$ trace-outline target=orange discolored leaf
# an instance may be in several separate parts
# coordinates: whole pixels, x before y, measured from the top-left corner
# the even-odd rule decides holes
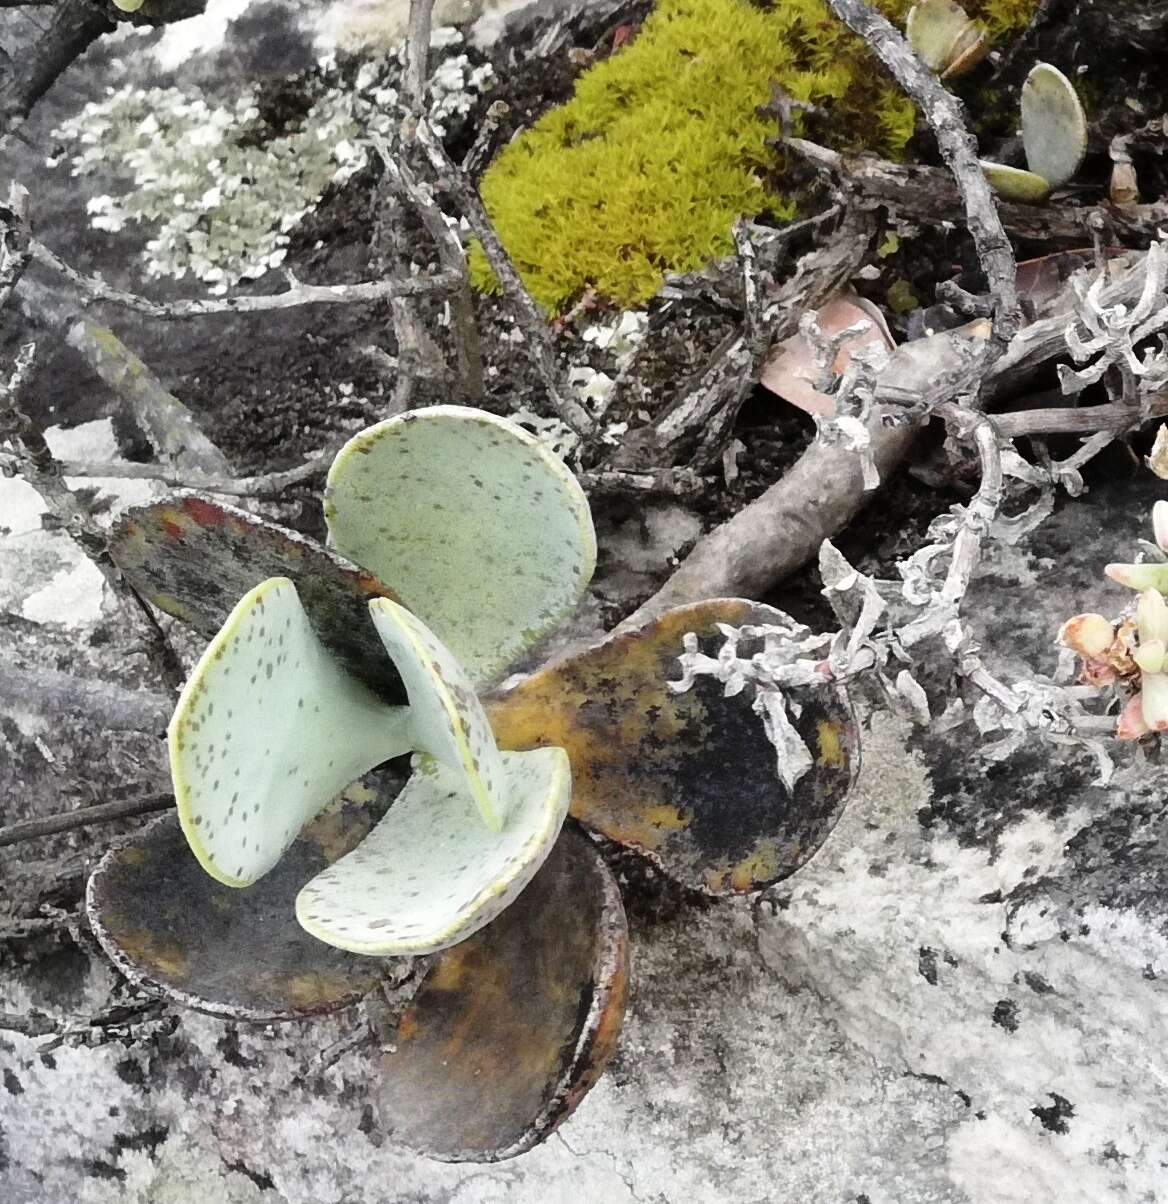
[[[276,1020],[334,1011],[357,1001],[374,988],[385,973],[386,961],[345,952],[310,937],[295,919],[295,897],[303,884],[357,844],[371,828],[376,817],[371,806],[349,802],[323,814],[306,827],[275,868],[257,883],[243,890],[226,887],[206,874],[191,853],[174,814],[166,815],[138,833],[126,844],[107,853],[88,882],[87,909],[93,930],[114,964],[135,984],[186,1007],[236,1019]]]
[[[282,576],[291,579],[317,636],[345,667],[391,703],[405,703],[406,693],[392,661],[387,657],[368,613],[369,599],[384,597],[397,601],[397,595],[379,579],[304,536],[237,509],[193,495],[184,495],[127,511],[113,529],[109,553],[132,586],[155,605],[212,639],[219,631],[241,597],[265,579]]]
[[[532,882],[509,908],[479,933],[439,955],[398,1024],[391,1051],[384,1056],[377,1100],[381,1124],[393,1140],[430,1157],[448,1161],[498,1161],[526,1151],[543,1139],[570,1114],[599,1077],[616,1044],[627,998],[627,926],[616,882],[586,837],[568,829]]]
[[[569,753],[573,782],[572,815],[604,836],[642,852],[678,882],[712,895],[752,891],[790,875],[815,853],[839,818],[858,767],[857,729],[844,695],[827,689],[791,693],[803,709],[794,723],[816,761],[790,794],[777,776],[777,755],[753,706],[752,686],[728,699],[717,679],[702,676],[683,694],[668,685],[682,676],[678,662],[686,632],[697,632],[703,652],[714,656],[723,641],[717,625],[763,624],[784,618],[770,607],[744,600],[722,599],[676,608],[636,631],[610,639],[526,678],[510,691],[488,700],[488,712],[500,746],[517,750],[555,744]]]

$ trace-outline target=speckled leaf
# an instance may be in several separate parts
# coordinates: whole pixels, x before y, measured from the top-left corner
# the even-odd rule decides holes
[[[402,1016],[390,1052],[384,1056],[377,1100],[380,1122],[392,1140],[434,1159],[493,1162],[523,1153],[542,1140],[570,1114],[599,1077],[617,1043],[627,995],[627,927],[616,883],[586,838],[568,830],[523,895],[486,929],[440,956]]]
[[[416,616],[390,600],[382,599],[369,603],[373,621],[388,654],[392,657],[404,682],[409,699],[412,748],[428,753],[449,767],[460,770],[481,817],[494,832],[501,828],[508,804],[500,756],[483,707],[459,664],[431,631]]]
[[[192,495],[181,495],[167,501],[128,510],[114,528],[109,552],[132,585],[153,603],[210,638],[220,629],[240,597],[262,580],[278,575],[292,579],[318,636],[328,649],[353,673],[390,702],[405,702],[405,692],[391,661],[385,655],[365,609],[371,597],[397,597],[387,586],[309,539],[237,509]]]
[[[359,433],[339,454],[329,474],[325,508],[331,539],[338,550],[391,583],[401,602],[425,621],[462,664],[476,686],[496,678],[531,645],[561,622],[577,606],[595,566],[595,538],[586,498],[570,471],[538,441],[513,423],[478,410],[448,405],[408,413]]]
[[[1048,182],[1050,187],[1057,188],[1072,178],[1079,169],[1087,148],[1087,125],[1085,115],[1073,86],[1061,71],[1047,63],[1039,63],[1030,72],[1023,86],[1021,95],[1022,137],[1029,169]]]
[[[727,699],[715,678],[701,677],[687,693],[674,693],[666,683],[682,677],[678,661],[685,632],[698,633],[702,651],[715,656],[723,641],[715,625],[765,624],[782,616],[771,608],[743,600],[721,599],[673,609],[639,630],[613,638],[524,679],[513,690],[488,701],[488,710],[500,748],[525,748],[556,744],[568,750],[573,774],[572,815],[609,838],[641,851],[679,882],[712,895],[753,890],[790,875],[814,854],[839,818],[858,767],[857,732],[846,699],[830,691],[791,692],[803,709],[794,724],[815,757],[815,767],[798,781],[792,797],[776,775],[776,753],[752,707],[751,688]]]
[[[306,826],[277,867],[260,882],[243,890],[233,890],[211,879],[192,858],[175,814],[166,815],[135,835],[130,842],[107,853],[88,882],[87,909],[92,928],[112,961],[132,982],[187,1007],[237,1019],[272,1020],[331,1011],[353,1003],[374,988],[387,969],[386,963],[343,952],[313,939],[295,921],[294,898],[305,882],[362,839],[376,820],[376,813],[370,805],[346,802]]]
[[[983,32],[955,0],[922,0],[911,8],[906,19],[905,34],[913,50],[929,68],[946,76],[960,74],[974,66],[988,48]]]
[[[360,846],[309,883],[297,899],[297,917],[306,930],[321,940],[359,954],[426,953],[460,942],[490,922],[518,896],[546,858],[559,833],[568,808],[572,776],[563,750],[550,748],[503,756],[501,784],[508,800],[506,823],[497,834],[484,830],[462,771],[428,759],[419,767],[380,824]]]
[[[170,764],[179,818],[194,855],[209,875],[229,886],[247,886],[269,872],[304,825],[362,773],[412,748],[410,715],[406,706],[390,707],[338,665],[316,637],[289,579],[277,577],[264,582],[245,595],[207,648],[183,690],[168,729]]]
[[[1050,184],[1045,178],[1031,171],[989,161],[980,160],[979,164],[992,188],[1005,199],[1024,203],[1040,203],[1050,194]]]

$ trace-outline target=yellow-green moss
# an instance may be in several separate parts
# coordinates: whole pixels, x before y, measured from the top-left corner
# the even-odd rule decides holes
[[[730,251],[732,222],[742,214],[792,217],[795,204],[763,183],[780,166],[767,141],[775,137],[776,123],[755,111],[769,99],[772,80],[797,100],[830,107],[835,146],[862,146],[888,156],[898,155],[914,132],[914,108],[820,0],[778,0],[768,9],[737,0],[659,0],[636,39],[627,47],[581,75],[571,101],[548,113],[502,151],[482,178],[481,193],[503,242],[533,295],[549,311],[561,310],[588,288],[620,306],[634,306],[653,295],[666,271],[690,271]],[[997,35],[1024,23],[1036,0],[983,0],[969,5]],[[472,248],[471,273],[476,286],[492,290],[495,282],[478,248]],[[910,0],[881,0],[879,6],[894,20],[902,21]]]

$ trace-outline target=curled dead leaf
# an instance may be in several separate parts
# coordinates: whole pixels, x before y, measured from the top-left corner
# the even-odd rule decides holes
[[[819,370],[811,344],[805,335],[798,333],[776,344],[761,370],[759,383],[793,405],[813,415],[832,416],[836,412],[834,399],[816,388],[813,383]],[[895,345],[879,308],[848,289],[833,296],[815,314],[821,331],[828,336],[837,335],[853,326],[863,324],[864,329],[842,343],[832,365],[837,374],[844,371],[856,351],[872,345],[882,345],[891,350]]]

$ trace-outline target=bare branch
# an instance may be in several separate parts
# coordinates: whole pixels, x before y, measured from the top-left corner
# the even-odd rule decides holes
[[[177,694],[186,676],[181,662],[165,637],[149,607],[126,581],[109,555],[105,536],[81,501],[66,484],[39,424],[18,407],[19,397],[35,356],[35,346],[30,344],[24,348],[8,381],[0,384],[0,437],[6,439],[19,461],[19,473],[40,495],[49,511],[97,568],[123,605],[124,610],[139,630],[149,653],[165,680]]]
[[[393,188],[413,207],[435,244],[444,275],[457,280],[451,289],[451,315],[458,377],[462,392],[469,400],[480,401],[485,390],[480,343],[463,246],[457,233],[447,222],[431,193],[405,164],[395,161],[385,141],[374,134],[372,139],[382,161],[385,172]]]
[[[1117,436],[1145,422],[1168,415],[1168,394],[1162,393],[1146,401],[1144,410],[1133,413],[1133,407],[1123,402],[1073,408],[1034,409],[995,415],[993,421],[1002,438],[1011,440],[1019,437],[1058,434],[1089,434],[1106,430]]]
[[[884,206],[903,219],[924,224],[963,223],[966,210],[960,193],[949,170],[915,163],[894,163],[869,155],[848,155],[799,138],[786,138],[782,144],[821,171],[837,177],[852,203],[868,210]],[[1021,239],[1075,248],[1091,241],[1092,223],[1101,214],[1115,234],[1143,246],[1168,219],[1168,202],[1119,206],[1103,203],[1092,207],[1021,204],[998,199],[997,210],[1004,228]]]
[[[547,391],[548,403],[561,420],[582,437],[595,434],[595,421],[572,396],[560,368],[552,335],[544,316],[527,290],[496,233],[480,198],[468,179],[452,161],[426,121],[419,121],[415,138],[432,169],[437,185],[450,194],[480,243],[515,318],[523,330],[528,351]]]
[[[32,252],[35,259],[63,275],[80,291],[93,300],[112,303],[158,319],[173,320],[227,313],[257,313],[317,304],[343,304],[372,303],[398,297],[412,297],[446,293],[458,288],[460,276],[448,270],[432,276],[398,277],[352,284],[318,285],[305,284],[290,278],[290,288],[284,293],[266,296],[242,296],[158,302],[111,287],[98,278],[83,275],[64,262],[43,244],[33,240]]]
[[[407,58],[404,76],[403,101],[408,110],[420,117],[425,109],[425,87],[428,76],[428,57],[431,39],[431,22],[434,0],[410,0],[406,46]]]
[[[25,271],[32,255],[27,221],[28,191],[14,181],[10,186],[7,204],[0,207],[0,311],[6,306],[14,289]]]
[[[1014,255],[998,215],[994,195],[979,164],[976,142],[966,127],[959,102],[916,57],[899,31],[884,17],[861,0],[827,0],[835,14],[864,39],[898,83],[917,104],[934,133],[942,155],[961,192],[967,224],[995,302],[994,333],[987,354],[990,359],[1003,350],[1021,326],[1022,315],[1016,288]]]
[[[161,793],[127,800],[95,805],[74,811],[25,820],[0,828],[0,847],[16,844],[71,830],[170,809],[175,806],[175,800],[170,793]]]
[[[6,83],[0,87],[0,137],[13,132],[29,114],[32,108],[60,76],[95,40],[116,27],[112,16],[117,10],[111,5],[100,5],[84,0],[62,0],[54,6],[49,25],[35,45],[16,63]]]
[[[121,461],[58,461],[61,475],[71,478],[96,478],[154,480],[175,488],[186,488],[229,496],[264,497],[277,497],[292,486],[325,474],[344,442],[339,442],[336,446],[318,454],[303,464],[290,469],[254,476],[237,478],[150,464]],[[6,457],[0,452],[0,465],[15,464],[15,457]]]

